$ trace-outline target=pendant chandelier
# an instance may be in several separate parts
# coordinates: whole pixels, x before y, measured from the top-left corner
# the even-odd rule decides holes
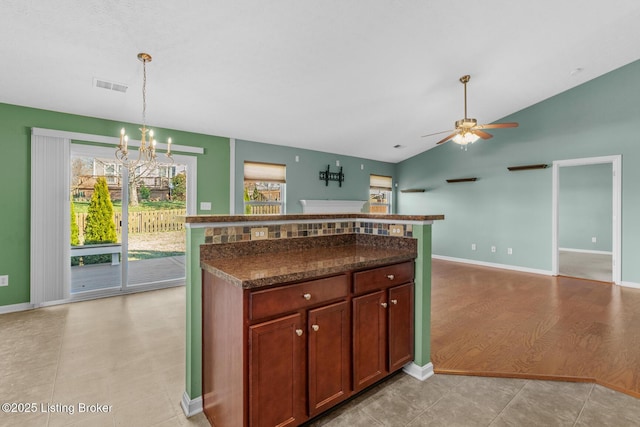
[[[120,142],[116,149],[115,156],[118,162],[129,170],[130,174],[142,175],[157,168],[158,162],[156,152],[156,141],[154,138],[153,130],[146,127],[146,63],[151,62],[152,56],[146,53],[140,53],[136,56],[143,64],[143,75],[142,98],[143,102],[142,117],[142,127],[138,129],[141,131],[140,145],[137,156],[129,157],[128,142],[129,138],[126,134],[124,128],[121,129],[120,136]],[[168,138],[166,155],[168,163],[173,163],[173,159],[171,153],[171,138]]]

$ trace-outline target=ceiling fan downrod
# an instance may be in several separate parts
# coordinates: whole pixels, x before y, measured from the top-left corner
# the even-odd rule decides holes
[[[464,75],[459,79],[462,84],[463,82],[464,88],[464,115],[465,121],[467,118],[467,84],[470,80],[470,75]]]

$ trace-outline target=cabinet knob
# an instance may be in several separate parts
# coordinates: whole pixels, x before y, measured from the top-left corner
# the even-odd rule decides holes
[[[384,308],[387,308],[388,304],[384,302],[382,304],[381,302],[381,306]]]
[[[389,274],[388,276],[387,274],[387,278],[390,280],[394,280],[395,276],[393,274]]]
[[[312,324],[312,329],[317,332],[319,329],[319,325],[315,324],[313,326]]]
[[[310,300],[311,298],[311,294],[309,293],[305,293],[304,295],[303,293],[303,298],[306,300]]]
[[[392,299],[391,302],[392,304],[397,305],[398,301],[397,299]]]
[[[301,329],[296,329],[295,331],[298,336],[302,336],[303,332],[303,330]]]

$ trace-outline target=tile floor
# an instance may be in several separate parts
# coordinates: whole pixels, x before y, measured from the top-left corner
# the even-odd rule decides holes
[[[184,389],[185,355],[185,289],[180,287],[169,289],[56,306],[30,311],[0,315],[0,402],[36,403],[36,411],[28,414],[0,413],[0,426],[137,426],[208,426],[203,414],[186,419],[179,404]],[[427,426],[640,426],[640,400],[593,384],[437,375],[422,383],[401,373],[312,423],[313,426]],[[79,412],[79,403],[108,405],[111,409],[105,413]]]
[[[612,255],[608,254],[601,254],[585,253],[569,251],[559,251],[559,274],[571,277],[583,278],[596,281],[613,282],[612,265]]]

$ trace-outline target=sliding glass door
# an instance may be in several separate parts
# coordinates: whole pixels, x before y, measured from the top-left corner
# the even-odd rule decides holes
[[[130,179],[129,194],[136,193],[135,203],[130,198],[128,217],[128,245],[127,249],[128,271],[128,286],[135,286],[157,284],[166,284],[174,282],[184,282],[185,272],[185,235],[182,216],[186,215],[186,187],[187,165],[177,163],[161,163],[158,168]]]
[[[109,156],[109,149],[100,147],[72,144],[71,149],[70,171],[71,251],[71,294],[100,291],[107,289],[121,289],[123,284],[122,205],[124,194],[123,190],[124,178],[115,164],[115,158]]]
[[[188,171],[186,163],[160,164],[155,169],[128,171],[116,162],[111,148],[79,144],[71,144],[71,295],[90,292],[104,292],[169,286],[183,284],[185,276],[184,258],[185,248],[183,222],[180,218],[186,214],[187,195],[186,184]]]

